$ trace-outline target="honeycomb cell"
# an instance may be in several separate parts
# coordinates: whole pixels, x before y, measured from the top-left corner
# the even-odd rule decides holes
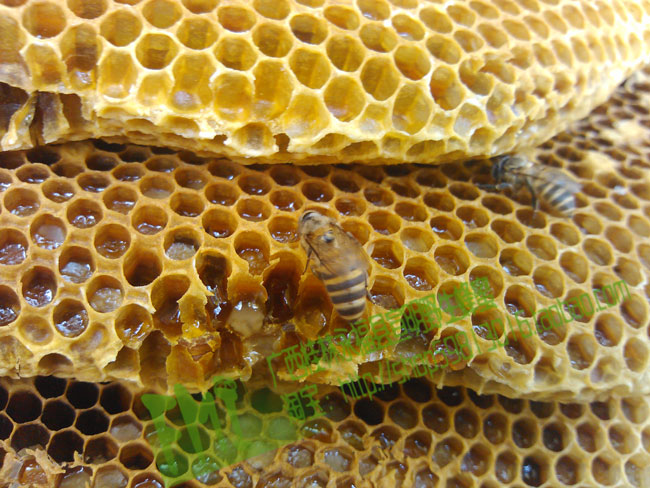
[[[434,255],[434,258],[439,267],[449,275],[459,276],[465,273],[469,265],[469,257],[463,250],[453,246],[444,245],[436,248]]]
[[[173,211],[179,215],[185,217],[197,217],[204,211],[204,203],[195,193],[185,192],[177,192],[171,197],[170,206]],[[158,220],[159,224],[163,221]]]
[[[10,397],[6,409],[6,413],[10,416],[13,421],[20,424],[35,420],[37,418],[41,415],[42,409],[42,402],[36,395],[26,390],[14,392]]]
[[[323,19],[320,19],[307,14],[300,14],[292,17],[290,21],[290,25],[292,32],[296,38],[305,43],[317,45],[323,42],[326,38],[328,34],[327,26]]]
[[[139,40],[136,49],[136,57],[142,66],[149,69],[158,70],[168,66],[178,53],[178,48],[173,39],[166,35],[162,34],[147,34]]]
[[[328,84],[325,90],[324,99],[326,106],[330,113],[343,122],[349,122],[359,115],[365,104],[365,97],[362,90],[353,78],[341,76],[333,79]]]
[[[403,75],[412,80],[418,80],[423,78],[431,69],[431,65],[426,54],[420,49],[414,46],[399,46],[395,52],[394,55],[395,64]]]
[[[66,19],[64,11],[57,4],[50,2],[40,2],[29,5],[23,12],[22,24],[32,36],[39,38],[48,38],[55,37],[63,31],[66,25]]]
[[[416,20],[404,14],[398,14],[391,19],[393,28],[398,34],[402,38],[409,41],[420,41],[424,36],[425,32],[421,24]]]
[[[106,313],[111,312],[119,308],[124,297],[124,292],[122,286],[118,280],[110,276],[105,275],[101,275],[94,278],[88,285],[86,292],[86,297],[89,304],[94,310],[100,313]]]
[[[143,205],[136,210],[132,217],[131,224],[140,233],[144,235],[154,235],[163,230],[166,226],[168,222],[168,216],[162,208],[151,205]]]
[[[326,202],[330,201],[333,197],[333,193],[331,187],[326,183],[316,180],[312,180],[304,183],[302,187],[302,192],[305,197],[310,200],[316,202]]]
[[[62,335],[66,337],[76,337],[82,334],[86,329],[88,325],[88,314],[83,304],[73,299],[64,299],[55,306],[53,313],[53,324],[56,330]]]
[[[169,95],[169,103],[176,109],[183,112],[188,112],[204,108],[212,101],[213,93],[209,86],[209,81],[215,70],[215,67],[210,56],[204,53],[197,53],[193,54],[184,54],[175,60],[172,70],[175,83]],[[194,123],[190,123],[190,131],[194,133],[198,132],[198,127]],[[217,45],[217,51],[220,45]]]
[[[275,61],[265,60],[258,63],[253,72],[255,79],[254,101],[253,105],[255,115],[258,120],[271,120],[283,113],[289,104],[293,85],[286,68],[282,63]]]
[[[102,20],[100,31],[101,35],[109,42],[115,46],[122,47],[131,43],[140,36],[142,28],[142,23],[135,15],[126,9],[122,9],[113,12]]]
[[[50,439],[50,435],[47,430],[42,425],[36,424],[30,424],[26,425],[20,425],[16,427],[11,438],[11,448],[18,452],[25,448],[29,448],[33,449],[39,447],[45,449]]]
[[[106,208],[113,211],[126,215],[133,209],[137,201],[137,195],[134,190],[126,186],[115,186],[102,195],[102,200]]]
[[[432,457],[434,462],[441,468],[443,468],[448,465],[461,455],[463,451],[463,444],[457,437],[453,436],[444,439],[437,443],[434,448]]]
[[[271,209],[261,200],[249,198],[250,199],[240,199],[236,206],[237,212],[243,219],[254,222],[260,222],[268,219],[270,215]]]
[[[557,298],[563,295],[564,287],[563,279],[561,275],[557,273],[557,271],[552,268],[544,266],[540,266],[535,268],[533,275],[533,281],[537,290],[544,296],[551,298]]]
[[[152,283],[162,272],[162,265],[157,254],[142,248],[131,248],[125,256],[123,263],[123,270],[125,278],[130,285],[136,287],[146,286]]]
[[[367,48],[380,53],[386,53],[392,51],[397,44],[398,40],[391,30],[384,26],[376,24],[365,24],[361,29],[359,33],[360,39]]]
[[[150,176],[152,177],[147,177],[141,180],[139,184],[139,189],[144,196],[154,199],[161,199],[169,197],[173,191],[174,188],[172,183],[166,178],[159,176]]]
[[[279,216],[273,218],[269,223],[268,227],[271,237],[278,242],[283,243],[295,242],[298,238],[298,234],[297,229],[298,225],[296,220],[288,217]]]
[[[52,331],[50,325],[47,320],[39,316],[23,316],[21,321],[18,325],[19,331],[26,340],[35,344],[46,345],[52,340]]]
[[[159,29],[167,29],[176,23],[181,17],[182,11],[179,5],[169,0],[151,0],[143,6],[142,12],[147,21]]]
[[[434,242],[433,236],[417,228],[405,228],[400,234],[400,239],[403,245],[410,250],[417,252],[428,252]]]
[[[393,280],[387,277],[378,276],[370,290],[370,300],[376,305],[386,309],[393,309],[401,307],[404,302],[404,293],[401,286]]]
[[[86,435],[93,435],[102,433],[107,431],[109,423],[109,420],[105,413],[98,409],[92,409],[80,413],[76,419],[75,426],[77,430]]]
[[[136,165],[123,165],[118,167],[113,171],[113,175],[117,180],[125,182],[136,181],[140,180],[144,174],[144,170],[142,166]]]
[[[126,488],[128,480],[128,478],[119,467],[109,465],[99,468],[95,476],[94,483],[96,487],[102,487],[104,486],[109,487]]]
[[[211,46],[217,40],[217,34],[212,23],[202,18],[191,18],[183,21],[179,27],[176,36],[181,43],[190,49],[199,50],[205,49]]]
[[[79,199],[70,204],[66,213],[67,220],[75,227],[81,229],[86,229],[95,226],[103,217],[102,211],[99,205],[94,201],[86,199]]]
[[[398,243],[386,240],[380,240],[373,243],[369,247],[369,253],[372,259],[381,266],[388,269],[393,269],[401,267],[403,262],[403,250]]]
[[[473,233],[465,236],[465,244],[472,254],[480,258],[488,259],[496,256],[498,247],[495,240],[487,234],[477,233]]]
[[[36,266],[27,271],[21,278],[22,288],[22,293],[23,297],[28,304],[34,307],[42,307],[52,302],[57,291],[56,279],[52,271],[44,267]]]
[[[89,440],[85,447],[83,459],[87,463],[101,465],[115,458],[118,452],[118,447],[114,441],[105,436],[101,436]],[[110,479],[108,481],[116,481]]]
[[[410,134],[414,134],[420,131],[427,123],[432,112],[432,108],[428,98],[417,85],[404,85],[397,94],[393,107],[392,120],[396,129],[404,131]]]
[[[94,241],[95,248],[100,255],[109,259],[116,259],[122,256],[130,246],[131,238],[127,229],[118,224],[107,224],[97,230]],[[92,261],[87,259],[86,255],[75,252],[72,266],[69,271],[71,276],[70,280],[74,282],[77,279],[87,279],[94,269]],[[60,269],[62,265],[62,261],[60,261]]]
[[[543,260],[554,260],[557,254],[556,248],[553,242],[548,237],[537,235],[530,235],[526,240],[526,246],[534,255]]]
[[[254,275],[260,274],[268,267],[269,261],[269,252],[267,240],[260,234],[250,231],[238,233],[235,239],[234,246],[237,255],[248,263],[249,272]]]
[[[4,198],[4,206],[10,213],[19,217],[27,217],[37,212],[40,207],[40,204],[38,196],[34,191],[23,188],[15,188],[7,191]]]
[[[322,87],[326,83],[330,76],[330,68],[327,59],[321,54],[315,51],[303,48],[295,50],[290,59],[290,66],[293,72],[301,83],[309,88],[317,89]]]
[[[30,227],[30,235],[34,243],[41,248],[51,250],[59,248],[64,241],[67,233],[64,223],[59,219],[48,214],[42,214],[34,219]],[[14,252],[9,254],[13,255],[18,251],[14,250]],[[16,243],[11,248],[16,249]],[[7,264],[14,264],[12,263],[4,263]],[[24,253],[24,247],[22,252]]]
[[[571,246],[576,245],[580,240],[579,235],[573,226],[563,223],[555,223],[551,225],[550,230],[552,236],[562,243]]]
[[[255,44],[262,53],[270,57],[282,57],[286,56],[292,47],[293,41],[289,32],[284,28],[274,24],[265,23],[257,26],[253,32],[253,40]]]
[[[420,10],[420,18],[425,24],[428,27],[434,31],[444,34],[448,34],[452,31],[453,25],[447,14],[440,11],[433,7],[428,7]]]
[[[593,262],[598,265],[603,266],[611,264],[612,258],[612,254],[611,249],[608,244],[600,240],[594,238],[590,238],[583,241],[583,249],[587,257]]]
[[[120,309],[115,320],[115,329],[118,336],[123,343],[129,347],[137,347],[141,342],[152,329],[153,325],[152,318],[148,311],[136,304],[129,304]]]
[[[255,15],[253,12],[246,8],[238,6],[224,6],[219,8],[217,13],[220,24],[227,30],[234,32],[244,32],[250,30],[256,22]]]
[[[510,276],[523,276],[528,275],[532,272],[533,260],[531,255],[525,251],[514,248],[504,248],[499,257],[499,263]]]
[[[186,228],[178,228],[166,234],[163,245],[164,247],[166,256],[173,260],[183,260],[191,258],[198,250],[200,246],[200,237],[197,232],[192,229]]]

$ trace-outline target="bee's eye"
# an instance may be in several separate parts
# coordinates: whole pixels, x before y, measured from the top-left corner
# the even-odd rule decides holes
[[[323,236],[322,241],[323,239],[323,242],[328,244],[333,242],[334,240],[334,236],[330,233],[329,232],[324,235]]]

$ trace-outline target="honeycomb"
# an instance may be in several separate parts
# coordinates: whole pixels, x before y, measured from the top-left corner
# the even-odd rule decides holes
[[[416,488],[457,487],[621,486],[647,488],[650,481],[650,397],[629,397],[582,404],[511,399],[500,395],[481,395],[462,387],[435,388],[430,382],[420,379],[387,388],[376,397],[346,402],[344,395],[337,389],[321,396],[321,404],[328,410],[326,416],[303,423],[301,440],[212,472],[210,476],[176,485],[185,488],[211,486],[223,488],[354,487],[412,487]],[[1,380],[0,393],[1,478],[6,486],[59,487],[160,488],[165,487],[154,456],[155,430],[141,399],[143,391],[123,383],[94,384],[39,376],[31,380]],[[251,407],[239,417],[250,425],[259,425],[262,414]],[[192,451],[181,433],[175,447],[180,458],[189,456]],[[177,412],[170,411],[166,418],[170,425],[177,425]],[[201,431],[207,437],[212,427],[202,424]]]
[[[535,146],[549,139],[605,101],[619,83],[650,59],[650,4],[648,0],[597,1],[541,0],[455,1],[375,0],[339,1],[311,0],[264,0],[219,2],[215,0],[68,0],[2,0],[0,8],[0,149],[13,150],[72,139],[115,138],[146,145],[159,145],[251,162],[250,158],[309,164],[351,162],[413,162],[440,163],[464,158],[495,155]]]
[[[371,260],[368,315],[386,312],[432,294],[438,297],[477,277],[488,280],[497,308],[462,318],[445,314],[442,328],[417,334],[378,354],[357,355],[350,363],[333,362],[307,380],[338,385],[351,374],[370,375],[378,382],[380,367],[428,352],[452,357],[447,368],[430,375],[436,384],[468,387],[478,392],[538,400],[582,401],[603,400],[610,395],[650,394],[649,349],[650,198],[648,129],[650,108],[650,67],[630,78],[605,105],[565,132],[529,153],[537,162],[565,169],[583,185],[572,220],[532,211],[525,197],[482,191],[474,183],[489,181],[489,163],[483,160],[432,166],[247,165],[168,149],[92,141],[0,153],[0,375],[17,378],[52,374],[86,381],[129,380],[138,385],[170,390],[178,382],[202,390],[215,374],[246,379],[267,368],[266,358],[283,349],[343,330],[352,338],[355,332],[335,314],[321,282],[305,270],[306,258],[296,238],[297,219],[303,210],[316,209],[335,218],[362,243]],[[624,280],[628,293],[608,307],[553,327],[557,314],[568,315],[571,301]],[[450,346],[448,338],[463,331],[471,339],[472,355]],[[273,364],[280,380],[287,380],[289,372],[283,364]],[[566,304],[548,317],[538,312],[559,303]]]

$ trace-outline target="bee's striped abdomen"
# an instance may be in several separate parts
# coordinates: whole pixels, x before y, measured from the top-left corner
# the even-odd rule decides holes
[[[314,270],[316,275],[322,280],[333,304],[340,316],[349,322],[353,322],[362,316],[365,309],[366,289],[366,275],[363,269],[359,268],[341,275],[333,275],[321,268]]]
[[[540,186],[539,189],[540,198],[547,202],[555,210],[565,215],[570,215],[575,209],[575,198],[571,191],[562,185],[551,182],[546,182]]]

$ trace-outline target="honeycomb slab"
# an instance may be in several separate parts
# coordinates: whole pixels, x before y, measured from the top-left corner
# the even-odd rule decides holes
[[[305,270],[306,258],[296,239],[297,219],[303,210],[317,209],[335,218],[360,241],[371,260],[368,315],[383,313],[432,294],[439,298],[476,278],[487,281],[496,306],[489,311],[463,316],[444,314],[443,326],[372,354],[360,355],[345,363],[334,362],[305,380],[336,384],[357,373],[376,379],[384,365],[428,352],[453,356],[456,349],[443,351],[459,332],[472,339],[472,355],[459,355],[430,377],[440,385],[465,385],[481,393],[500,393],[513,397],[577,401],[648,392],[650,236],[650,200],[648,126],[650,107],[650,69],[636,73],[612,98],[583,121],[530,153],[537,162],[563,168],[583,185],[571,220],[532,210],[525,198],[480,190],[474,183],[490,181],[487,161],[431,166],[245,166],[223,159],[201,158],[192,153],[99,141],[74,143],[0,154],[0,374],[14,377],[50,374],[90,381],[120,379],[170,390],[176,382],[203,388],[215,374],[246,378],[268,366],[266,359],[282,350],[343,330],[349,337],[355,333],[334,312],[321,282]],[[568,304],[618,283],[620,291],[607,307],[583,315],[571,315]],[[280,380],[288,380],[290,371],[280,362],[276,372]]]
[[[341,392],[335,390],[321,396],[321,404],[329,410],[326,417],[305,423],[301,440],[177,486],[184,488],[212,487],[227,488],[351,487],[414,488],[458,487],[619,486],[646,488],[650,477],[650,398],[636,396],[582,404],[572,403],[526,401],[497,395],[481,395],[459,386],[439,389],[427,381],[411,380],[400,386],[394,385],[375,398],[346,401]],[[140,399],[145,391],[117,382],[101,385],[40,376],[32,380],[11,381],[3,379],[0,383],[0,475],[3,480],[14,479],[22,486],[67,488],[88,486],[117,488],[165,486],[154,455],[156,438],[154,425]],[[192,457],[177,411],[169,411],[164,422],[180,433],[174,448],[180,458]],[[242,414],[250,426],[262,423],[263,414],[254,407]],[[199,426],[206,437],[214,435],[209,424]]]
[[[0,3],[0,149],[26,149],[34,145],[95,137],[126,139],[137,144],[165,146],[251,162],[260,157],[273,162],[292,161],[305,164],[353,162],[404,162],[437,163],[473,157],[491,156],[538,145],[603,103],[621,81],[650,60],[650,2],[646,0],[601,1],[529,0],[422,2],[411,0],[257,0],[253,1],[173,0],[85,1],[7,0]]]

